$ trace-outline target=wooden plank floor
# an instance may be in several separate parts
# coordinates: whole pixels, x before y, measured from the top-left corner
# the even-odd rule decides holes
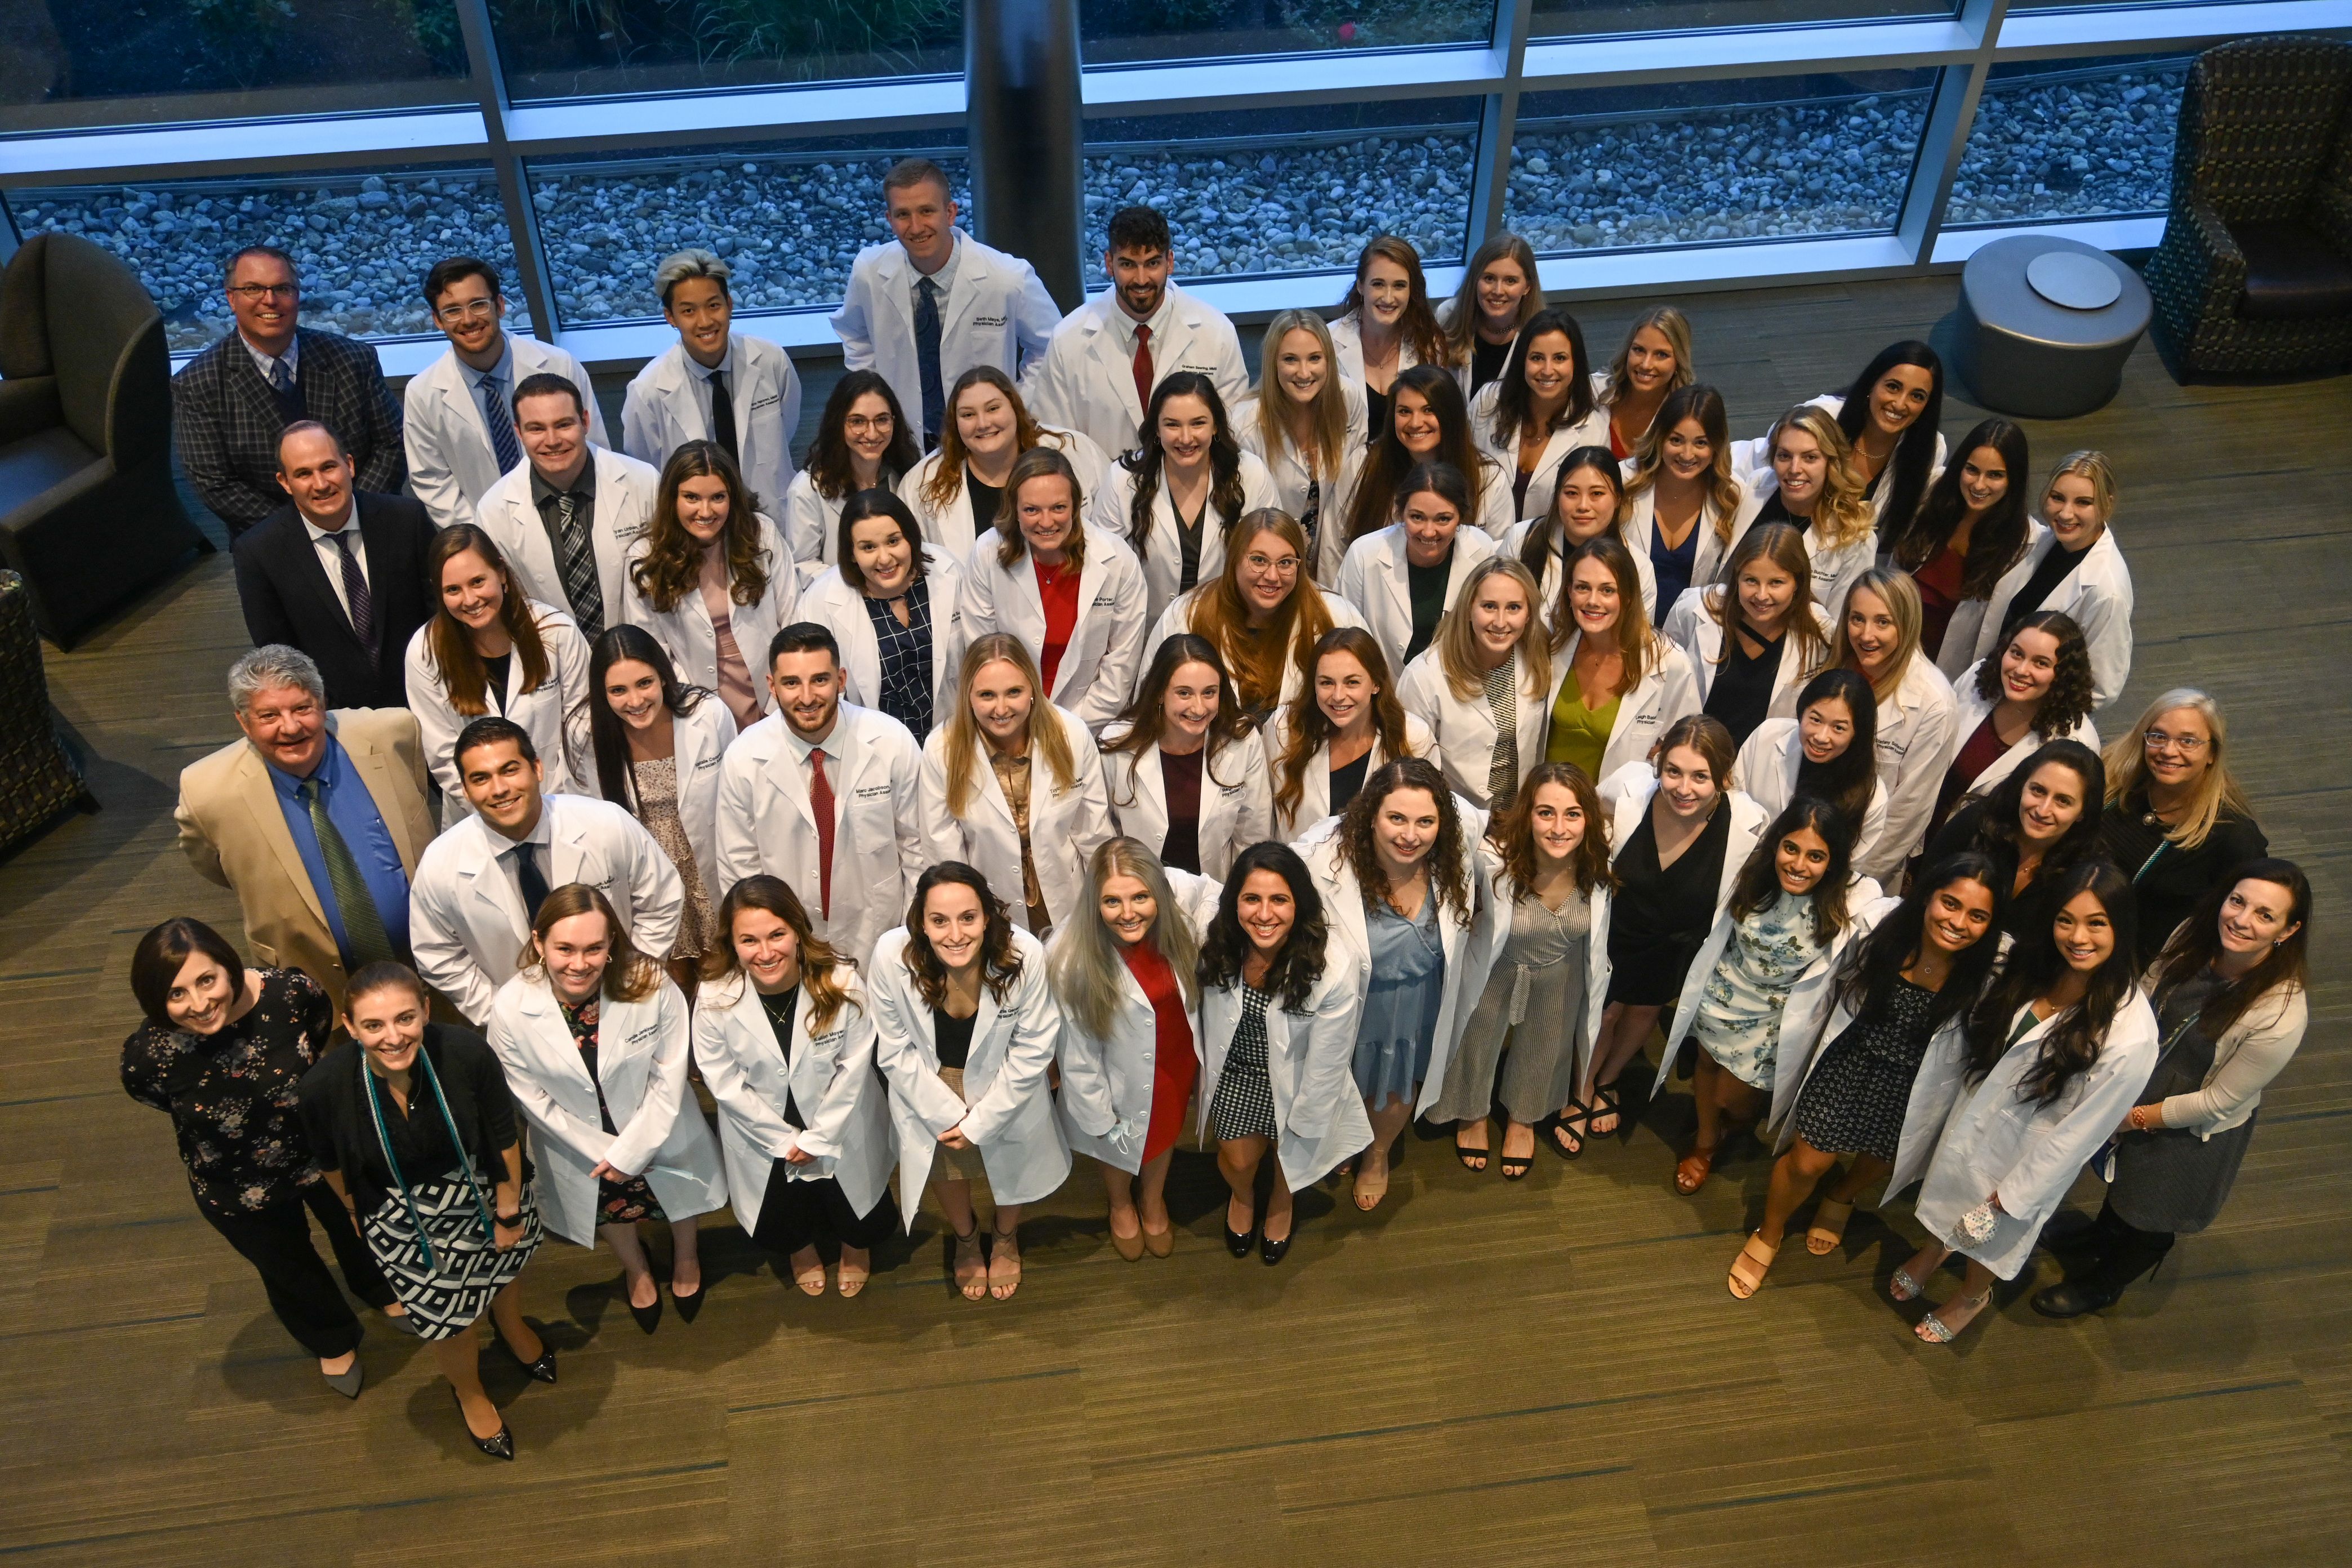
[[[542,1388],[488,1358],[521,1454],[511,1468],[475,1457],[417,1345],[372,1330],[362,1400],[337,1401],[268,1314],[257,1282],[194,1212],[164,1121],[121,1094],[114,1061],[134,1014],[123,975],[135,934],[173,912],[236,926],[234,905],[180,862],[168,817],[179,767],[232,735],[219,677],[243,642],[226,556],[207,558],[49,668],[58,706],[88,753],[103,814],[71,819],[0,868],[0,1552],[40,1563],[244,1564],[826,1561],[845,1565],[995,1563],[1906,1563],[1958,1553],[2001,1564],[2340,1563],[2352,1531],[2352,1166],[2346,988],[2347,699],[2352,380],[2280,389],[2179,389],[2144,347],[2114,405],[2080,422],[2032,426],[2037,470],[2078,445],[2114,453],[2126,488],[2118,528],[2139,585],[2138,658],[2118,714],[2192,679],[2221,695],[2241,767],[2275,847],[2308,865],[2322,897],[2313,1037],[2273,1093],[2230,1210],[2107,1317],[2059,1325],[2035,1317],[2024,1295],[2057,1276],[2046,1257],[1955,1350],[1919,1345],[1883,1284],[1919,1236],[1906,1206],[1857,1223],[1838,1256],[1790,1255],[1754,1302],[1732,1301],[1721,1282],[1766,1177],[1751,1147],[1692,1202],[1668,1185],[1689,1102],[1674,1095],[1573,1168],[1546,1155],[1522,1186],[1462,1171],[1442,1142],[1409,1142],[1390,1204],[1367,1218],[1330,1190],[1304,1199],[1301,1240],[1278,1270],[1225,1256],[1214,1168],[1204,1154],[1179,1158],[1177,1257],[1129,1267],[1111,1254],[1090,1167],[1028,1224],[1027,1281],[1013,1303],[967,1305],[945,1287],[940,1223],[929,1209],[859,1301],[804,1300],[761,1264],[730,1225],[713,1233],[710,1307],[644,1339],[618,1306],[611,1256],[551,1243],[522,1280],[526,1308],[562,1352],[562,1383]],[[1883,342],[1929,332],[1957,292],[1947,279],[1699,297],[1692,308],[1703,366],[1751,435],[1791,400],[1838,386]],[[1584,314],[1595,349],[1615,344],[1633,307],[1611,302]],[[1945,421],[1955,438],[1978,415],[1956,399]]]

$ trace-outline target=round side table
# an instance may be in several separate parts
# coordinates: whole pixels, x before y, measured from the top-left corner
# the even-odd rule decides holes
[[[2096,247],[2057,237],[2018,236],[1996,241],[1976,251],[1964,267],[1959,308],[1961,336],[1958,372],[1979,403],[1989,408],[2026,417],[2065,418],[2090,413],[2110,401],[2119,388],[2123,366],[2151,320],[2149,290],[2134,270]]]

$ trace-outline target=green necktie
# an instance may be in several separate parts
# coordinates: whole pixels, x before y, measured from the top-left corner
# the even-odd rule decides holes
[[[330,886],[341,914],[348,948],[349,969],[353,972],[372,963],[398,960],[373,899],[352,853],[329,816],[318,779],[304,779],[298,787],[305,804],[327,868]]]

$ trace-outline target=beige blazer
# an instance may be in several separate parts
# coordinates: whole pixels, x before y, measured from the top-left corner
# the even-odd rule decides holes
[[[259,752],[243,738],[183,769],[175,814],[181,849],[200,876],[236,892],[254,963],[299,968],[327,989],[340,1011],[347,977],[320,901],[283,816]],[[345,748],[389,829],[404,867],[413,877],[420,855],[434,835],[418,721],[406,709],[352,709],[330,712],[328,728]]]

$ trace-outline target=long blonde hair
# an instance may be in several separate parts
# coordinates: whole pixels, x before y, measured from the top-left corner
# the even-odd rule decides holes
[[[2108,744],[2102,758],[2106,774],[2105,803],[2110,808],[2147,782],[2143,737],[2167,712],[2190,709],[2202,716],[2210,734],[2211,760],[2180,823],[2167,831],[2165,837],[2183,851],[2201,846],[2226,810],[2242,817],[2252,816],[2251,805],[2226,765],[2226,723],[2217,700],[2200,689],[2182,687],[2165,691],[2149,705],[2134,726]]]
[[[1675,360],[1675,367],[1667,385],[1668,395],[1695,381],[1692,331],[1686,316],[1671,303],[1650,307],[1635,318],[1628,329],[1620,350],[1608,367],[1606,384],[1600,400],[1603,407],[1612,406],[1632,390],[1627,366],[1634,336],[1645,329],[1654,330],[1667,340]]]
[[[1550,692],[1552,653],[1544,626],[1539,586],[1523,563],[1509,556],[1490,556],[1474,568],[1442,621],[1433,644],[1439,665],[1456,699],[1466,701],[1482,692],[1486,679],[1478,663],[1470,610],[1485,581],[1496,574],[1508,576],[1522,587],[1528,603],[1528,622],[1513,652],[1522,670],[1524,695],[1539,700]]]
[[[1009,634],[992,633],[979,637],[966,648],[960,666],[955,705],[946,720],[944,742],[947,801],[950,816],[961,818],[972,804],[976,780],[975,763],[986,744],[971,709],[971,691],[979,671],[991,662],[1006,662],[1014,666],[1034,693],[1027,736],[1033,754],[1043,757],[1057,796],[1075,787],[1076,762],[1057,712],[1045,693],[1038,668],[1024,645]]]
[[[1836,608],[1828,666],[1860,670],[1861,664],[1852,649],[1847,616],[1855,593],[1867,589],[1885,601],[1896,625],[1898,640],[1895,655],[1888,663],[1885,680],[1872,682],[1874,695],[1882,704],[1895,694],[1914,658],[1919,658],[1925,616],[1917,588],[1908,573],[1889,565],[1878,564],[1861,572],[1848,586],[1844,599]]]
[[[1309,411],[1317,478],[1328,484],[1336,477],[1345,456],[1347,438],[1347,408],[1336,349],[1324,319],[1310,310],[1286,310],[1274,316],[1264,333],[1255,422],[1262,451],[1270,457],[1290,445],[1286,415],[1296,404],[1276,370],[1281,344],[1288,333],[1300,330],[1312,335],[1324,352],[1327,368],[1324,384]]]
[[[1129,876],[1144,884],[1158,906],[1158,914],[1143,940],[1154,947],[1174,973],[1188,1008],[1199,1005],[1199,937],[1179,906],[1160,861],[1143,843],[1128,837],[1114,837],[1097,847],[1089,861],[1085,904],[1054,931],[1047,955],[1047,976],[1063,1015],[1095,1040],[1106,1039],[1110,1033],[1127,970],[1118,944],[1099,913],[1100,890],[1112,877]]]
[[[1280,702],[1287,668],[1297,666],[1311,683],[1313,649],[1333,624],[1321,593],[1309,574],[1307,536],[1297,521],[1278,509],[1263,508],[1245,514],[1227,535],[1225,563],[1218,578],[1193,595],[1187,616],[1188,630],[1210,642],[1224,660],[1238,710],[1246,714],[1261,713]],[[1237,577],[1249,547],[1261,534],[1275,534],[1300,560],[1299,575],[1291,595],[1276,613],[1270,629],[1279,635],[1263,639],[1251,636]]]
[[[1811,520],[1831,549],[1846,548],[1872,536],[1876,525],[1874,510],[1864,493],[1864,481],[1855,467],[1852,445],[1834,416],[1822,408],[1808,404],[1790,408],[1770,427],[1765,448],[1768,464],[1781,435],[1792,427],[1814,437],[1826,458],[1823,489]]]

